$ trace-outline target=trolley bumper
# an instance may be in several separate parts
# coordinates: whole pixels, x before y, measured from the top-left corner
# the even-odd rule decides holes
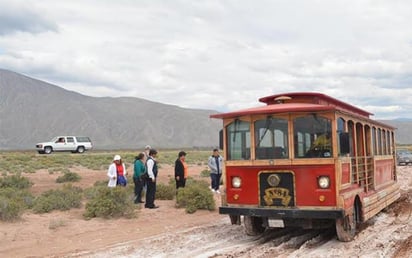
[[[255,208],[235,207],[219,207],[219,213],[238,216],[242,215],[246,216],[267,217],[281,219],[286,218],[299,219],[297,218],[314,219],[338,219],[344,217],[344,209],[330,209],[326,210],[324,209],[314,210],[292,209]]]

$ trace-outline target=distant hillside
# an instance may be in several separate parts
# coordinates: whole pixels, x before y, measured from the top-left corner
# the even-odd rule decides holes
[[[99,149],[117,149],[121,148],[134,149],[142,149],[147,143],[157,148],[212,147],[218,145],[218,132],[222,126],[221,120],[210,119],[209,114],[217,112],[209,110],[189,109],[154,102],[138,98],[125,97],[117,98],[104,97],[100,98],[87,96],[38,80],[9,71],[0,69],[0,150],[27,149],[33,149],[37,142],[46,141],[57,135],[83,135],[91,137],[95,147]]]
[[[130,97],[112,98],[107,97],[99,98],[87,96],[38,80],[10,71],[0,69],[0,150],[33,149],[37,142],[46,141],[57,135],[81,135],[90,136],[96,149],[142,149],[147,144],[160,148],[172,148],[213,147],[218,145],[218,133],[222,125],[221,120],[210,119],[209,115],[217,112],[209,110],[189,109],[154,102],[143,99]],[[400,144],[412,144],[412,120],[403,119],[381,121],[397,128],[396,135],[396,142]]]
[[[396,140],[395,138],[397,144],[412,144],[412,133],[411,135],[412,129],[412,120],[408,119],[398,119],[394,120],[381,120],[381,122],[391,125],[397,128],[395,132],[396,138]]]

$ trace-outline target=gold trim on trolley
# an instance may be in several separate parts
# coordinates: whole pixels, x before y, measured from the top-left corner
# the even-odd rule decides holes
[[[263,198],[266,205],[262,207],[279,208],[293,208],[288,206],[293,197],[290,194],[290,190],[286,188],[282,187],[271,187],[265,189],[264,192],[265,193]],[[295,189],[295,175],[294,171],[290,170],[263,170],[257,173],[258,179],[258,206],[261,206],[261,183],[260,174],[285,174],[287,173],[292,175],[292,187],[294,191]],[[283,206],[273,206],[273,199],[280,199]],[[293,199],[296,207],[296,190],[294,192]],[[276,186],[280,184],[278,181],[276,185],[273,185],[269,182],[268,183],[269,186]],[[269,180],[270,175],[267,180]]]

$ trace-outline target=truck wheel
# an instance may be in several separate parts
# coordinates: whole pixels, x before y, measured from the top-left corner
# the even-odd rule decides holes
[[[83,146],[79,146],[77,149],[77,152],[80,153],[84,153],[85,149]]]
[[[261,234],[265,231],[265,227],[263,225],[263,219],[260,217],[248,216],[244,216],[244,224],[245,230],[247,235],[252,236],[257,236]]]
[[[48,146],[47,145],[44,149],[44,153],[49,154],[51,154],[52,151],[52,147]]]

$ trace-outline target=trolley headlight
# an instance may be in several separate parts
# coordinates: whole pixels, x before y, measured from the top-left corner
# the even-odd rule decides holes
[[[329,188],[330,184],[330,180],[329,176],[321,176],[319,177],[318,178],[318,184],[319,188],[325,189]]]
[[[236,177],[232,177],[232,187],[235,188],[240,188],[242,183],[242,181],[240,177],[234,176]]]

